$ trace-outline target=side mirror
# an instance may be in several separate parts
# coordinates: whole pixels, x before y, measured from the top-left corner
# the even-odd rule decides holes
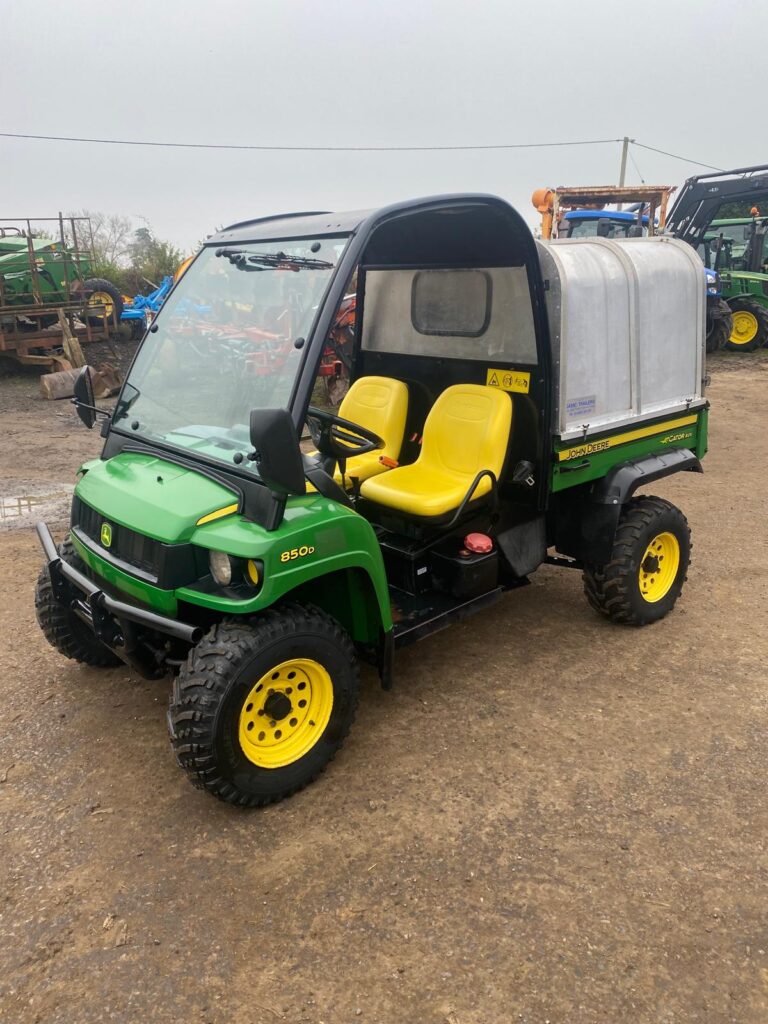
[[[269,489],[280,496],[291,494],[304,495],[306,491],[303,460],[299,443],[299,438],[290,413],[284,409],[257,409],[250,412],[250,440],[255,452],[253,457],[262,480]]]
[[[90,429],[95,423],[97,412],[95,405],[94,391],[89,366],[82,367],[74,382],[74,396],[73,403],[76,407],[77,413],[82,422]]]

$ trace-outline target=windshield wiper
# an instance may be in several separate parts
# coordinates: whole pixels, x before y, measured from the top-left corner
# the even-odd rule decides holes
[[[250,253],[245,250],[221,248],[216,250],[215,256],[228,258],[231,263],[240,269],[250,271],[258,271],[283,267],[297,270],[301,268],[314,269],[332,269],[333,264],[323,260],[288,255],[282,252],[272,253]]]

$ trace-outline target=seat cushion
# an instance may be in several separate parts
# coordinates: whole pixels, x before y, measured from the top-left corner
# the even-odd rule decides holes
[[[384,472],[388,472],[388,467],[379,462],[379,456],[384,453],[378,450],[353,457],[347,460],[345,475],[348,482],[353,476],[363,481]],[[334,479],[341,484],[341,472],[337,465],[334,474]]]
[[[469,384],[450,387],[440,395],[429,413],[424,428],[422,447],[418,460],[411,465],[395,469],[383,476],[372,478],[363,483],[361,493],[368,500],[417,517],[438,517],[457,509],[480,470],[490,470],[498,479],[505,460],[512,421],[512,407],[510,395],[496,388]],[[492,487],[488,476],[482,478],[473,494],[473,500],[487,494]]]
[[[431,467],[420,466],[418,461],[411,465],[392,470],[384,476],[371,478],[362,485],[361,493],[368,500],[411,515],[427,518],[440,517],[457,509],[467,492],[476,474],[469,477],[443,473]],[[474,493],[473,500],[487,494],[492,487],[489,477],[483,477]],[[396,474],[395,488],[388,486]]]
[[[390,471],[388,467],[379,462],[379,450],[348,459],[345,474],[348,491],[351,486],[351,478],[354,477],[362,481],[366,480],[381,473]],[[342,487],[342,476],[338,466],[334,470],[333,478],[338,485]],[[316,490],[311,483],[307,482],[306,486],[308,491]],[[308,454],[312,457],[319,457],[319,452],[313,451]]]

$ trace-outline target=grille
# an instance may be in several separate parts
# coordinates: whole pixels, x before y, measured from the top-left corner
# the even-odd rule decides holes
[[[161,547],[159,542],[113,522],[75,496],[72,508],[72,526],[78,528],[103,550],[106,558],[110,556],[155,577],[159,575]],[[111,543],[108,548],[103,545],[101,539],[101,529],[105,522],[109,523],[112,533]]]

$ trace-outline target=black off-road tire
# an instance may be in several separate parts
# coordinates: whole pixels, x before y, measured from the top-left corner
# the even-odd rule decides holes
[[[99,641],[87,625],[71,610],[55,600],[48,568],[46,565],[40,573],[35,590],[35,606],[37,621],[45,637],[52,646],[67,658],[95,667],[114,667],[122,664],[121,660],[108,648]],[[71,542],[67,539],[59,546],[59,553],[64,561],[81,571],[85,568]]]
[[[229,619],[213,627],[191,651],[174,682],[168,714],[169,735],[177,761],[196,787],[204,789],[223,801],[245,807],[264,806],[290,796],[313,781],[324,770],[342,744],[353,722],[359,697],[359,672],[354,647],[348,635],[334,619],[312,606],[287,604],[246,621]],[[328,722],[320,737],[305,754],[292,763],[279,767],[259,767],[246,756],[239,739],[239,716],[253,685],[274,667],[293,658],[310,658],[320,663],[329,673],[333,686],[333,705]]]
[[[719,305],[721,308],[722,315],[715,319],[708,321],[708,332],[706,338],[706,352],[711,353],[722,349],[730,337],[733,327],[733,322],[730,310],[726,303],[721,301]]]
[[[748,298],[740,298],[729,301],[729,306],[733,315],[742,312],[747,312],[754,316],[757,322],[757,331],[751,340],[742,344],[738,344],[730,340],[726,341],[725,348],[731,351],[744,352],[750,352],[768,344],[768,309],[755,300]]]
[[[583,573],[584,593],[591,607],[615,623],[637,626],[647,625],[664,617],[675,605],[687,576],[691,550],[690,529],[686,518],[676,506],[662,498],[645,495],[631,499],[624,505],[615,536],[611,558],[606,564],[586,566]],[[664,597],[652,604],[643,597],[640,587],[641,561],[652,539],[665,532],[674,534],[679,546],[679,564],[673,583]]]
[[[84,282],[84,288],[90,293],[102,292],[109,296],[114,306],[114,320],[119,326],[124,307],[123,297],[118,288],[111,282],[105,279],[90,279]],[[90,326],[100,328],[104,326],[105,317],[101,314],[89,313],[88,299],[82,314]],[[114,325],[112,315],[106,319],[108,325]]]

